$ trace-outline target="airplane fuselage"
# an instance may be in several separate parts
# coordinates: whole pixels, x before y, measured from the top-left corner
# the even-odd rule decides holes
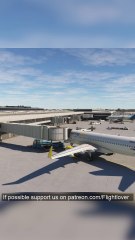
[[[108,117],[108,119],[113,121],[114,120],[120,120],[118,121],[127,120],[135,120],[135,114],[130,114],[132,115],[112,115]]]
[[[70,141],[71,143],[80,144],[78,145],[85,143],[90,144],[96,148],[97,148],[97,151],[103,153],[107,154],[108,153],[116,153],[128,155],[135,156],[135,137],[130,137],[111,135],[99,133],[87,132],[84,131],[84,132],[77,130],[72,130],[71,134],[70,135]]]

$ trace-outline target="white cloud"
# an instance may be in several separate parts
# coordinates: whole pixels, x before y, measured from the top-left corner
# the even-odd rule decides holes
[[[12,67],[28,66],[35,65],[35,64],[37,65],[47,61],[48,56],[40,57],[41,58],[36,57],[38,58],[33,58],[30,56],[24,56],[16,53],[16,55],[12,50],[12,49],[9,50],[0,48],[0,66],[12,68]],[[33,72],[33,70],[30,66],[29,68],[27,67],[27,70],[32,70]],[[8,45],[7,47],[9,47]]]
[[[34,68],[34,64],[29,66],[26,61],[26,65],[15,63],[16,57],[15,55],[12,64],[8,57],[4,64],[0,65],[0,73],[1,101],[1,105],[5,100],[5,104],[12,105],[19,104],[35,106],[41,106],[47,107],[46,104],[48,104],[48,107],[70,107],[74,106],[78,107],[91,105],[91,107],[96,106],[102,107],[104,104],[113,105],[113,103],[117,104],[122,103],[121,99],[126,99],[126,104],[130,106],[134,104],[135,98],[135,73],[127,73],[123,74],[115,72],[99,71],[85,71],[80,69],[80,71],[66,70],[62,68],[61,72],[57,72],[54,76],[53,73],[46,73],[46,69],[41,69],[38,64]],[[108,65],[117,63],[114,61],[117,61],[121,63],[122,56],[126,57],[127,51],[128,50],[124,51],[122,55],[122,50],[117,50],[113,51],[118,54],[114,54],[111,60],[106,55],[112,53],[105,50],[101,51],[102,55],[105,59],[100,58],[101,60],[95,58],[94,63],[98,62],[100,66],[108,63]],[[93,49],[88,53],[81,50],[77,55],[75,51],[68,50],[68,53],[74,55],[80,59],[82,59],[82,53],[84,54],[83,58],[83,62],[90,64],[93,55],[97,53]],[[128,54],[129,58],[125,61],[129,63],[134,61],[134,56],[132,51],[129,51]],[[88,57],[91,51],[92,56]],[[125,104],[123,100],[123,105]]]
[[[109,92],[120,93],[125,92],[123,93],[128,93],[129,96],[129,88],[130,90],[130,94],[133,93],[134,93],[135,87],[135,74],[125,74],[125,75],[117,77],[117,78],[110,82],[108,80],[108,82],[105,86],[105,90]],[[135,94],[134,95],[135,97]]]
[[[135,49],[104,49],[106,48],[102,49],[87,48],[85,49],[65,49],[66,53],[68,53],[73,56],[79,59],[82,63],[86,65],[103,66],[112,66],[116,65],[123,66],[129,64],[134,64],[135,62]]]

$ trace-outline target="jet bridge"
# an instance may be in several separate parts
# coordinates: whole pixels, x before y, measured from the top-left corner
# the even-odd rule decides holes
[[[11,133],[16,135],[20,135],[28,137],[32,137],[33,138],[50,140],[55,141],[67,140],[68,138],[68,128],[62,128],[53,126],[35,125],[26,124],[20,123],[1,123],[0,126],[0,135],[2,135],[4,133]]]

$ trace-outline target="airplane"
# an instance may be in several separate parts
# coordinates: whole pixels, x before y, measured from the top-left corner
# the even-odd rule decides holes
[[[131,137],[112,135],[99,133],[87,132],[89,131],[72,130],[70,134],[69,140],[71,144],[71,145],[75,144],[79,145],[74,147],[69,147],[69,149],[54,155],[52,155],[52,147],[49,152],[48,157],[49,157],[53,159],[59,158],[65,156],[72,155],[84,152],[87,152],[90,158],[92,157],[92,153],[97,152],[102,154],[111,155],[115,153],[133,156],[135,156],[135,137]]]
[[[107,119],[111,121],[120,122],[124,120],[135,120],[135,114],[131,114],[129,115],[112,115],[107,118]]]

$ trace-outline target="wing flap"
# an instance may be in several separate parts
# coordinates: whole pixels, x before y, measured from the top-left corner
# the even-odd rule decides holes
[[[88,151],[88,150],[92,152],[95,152],[97,149],[91,145],[87,144],[83,144],[76,147],[71,148],[73,149],[69,149],[60,153],[56,154],[51,157],[53,159],[59,158],[65,156],[72,155],[76,153]]]

